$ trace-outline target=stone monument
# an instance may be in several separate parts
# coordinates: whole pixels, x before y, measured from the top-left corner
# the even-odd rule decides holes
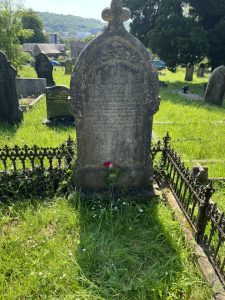
[[[200,78],[204,77],[205,71],[205,65],[202,63],[201,63],[198,68],[197,73],[197,77]]]
[[[16,84],[15,79],[16,81],[17,70],[12,66],[10,62],[2,51],[0,51],[0,122],[17,123],[21,121],[23,117],[22,111],[19,109],[19,105],[16,88]]]
[[[46,84],[48,87],[53,86],[55,85],[55,81],[54,83],[52,72],[53,72],[53,67],[47,56],[43,53],[39,53],[35,58],[35,63],[34,67],[36,72],[38,76],[38,78],[45,78],[46,80]]]
[[[213,104],[215,105],[222,106],[225,92],[225,66],[220,66],[214,70],[209,80],[206,90],[204,100],[207,103]]]
[[[68,60],[65,61],[65,73],[66,75],[70,75],[72,72],[72,61],[68,59]]]
[[[191,81],[189,82],[193,81],[194,67],[195,66],[189,63],[187,66],[186,71],[185,77],[185,81]]]
[[[64,86],[53,86],[55,87],[50,87],[46,88],[46,98],[47,116],[47,120],[44,121],[45,124],[48,124],[58,122],[66,123],[70,122],[74,122],[74,118],[69,109],[69,105],[68,102],[70,94],[70,92],[68,88]]]
[[[130,11],[126,8],[122,8],[122,0],[112,0],[111,8],[106,8],[102,13],[103,20],[109,23],[107,29],[84,49],[77,61],[71,79],[71,110],[75,117],[77,133],[77,145],[78,155],[74,177],[76,185],[86,190],[103,190],[107,188],[105,181],[107,174],[114,170],[118,175],[114,184],[114,188],[120,190],[126,188],[136,190],[150,191],[152,187],[153,168],[150,150],[153,116],[159,107],[158,86],[158,78],[152,66],[150,54],[140,41],[126,31],[122,23],[130,18]]]

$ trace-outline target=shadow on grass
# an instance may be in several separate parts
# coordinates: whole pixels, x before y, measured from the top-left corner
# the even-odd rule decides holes
[[[71,129],[74,129],[75,131],[76,128],[74,123],[72,122],[69,122],[65,123],[60,123],[45,125],[48,126],[50,130],[56,131],[60,131],[65,132]]]
[[[168,81],[164,81],[168,84],[168,88],[176,89],[182,91],[183,86],[187,86],[186,85],[189,87],[189,91],[192,93],[194,93],[198,94],[202,96],[204,95],[204,89],[205,83],[192,82],[182,81],[176,81],[172,82]]]
[[[203,101],[199,100],[186,99],[184,95],[184,97],[171,91],[171,89],[174,89],[178,91],[182,91],[182,86],[184,86],[184,82],[176,82],[172,84],[170,83],[168,87],[166,88],[161,88],[160,90],[160,94],[162,97],[162,99],[166,98],[166,100],[170,102],[176,104],[180,104],[195,107],[204,107],[206,110],[211,111],[220,111],[225,109],[225,99],[223,102],[223,106],[221,107],[212,104],[204,103]],[[192,93],[195,93],[203,97],[204,95],[202,91],[202,93],[198,91],[198,87],[197,90],[193,90],[191,87],[189,91]],[[200,86],[203,84],[192,84],[192,86]]]
[[[175,283],[179,275],[183,269],[179,249],[177,249],[169,230],[176,231],[170,227],[172,221],[171,216],[162,204],[153,201],[146,205],[120,199],[116,203],[107,205],[100,202],[91,202],[87,205],[83,204],[79,207],[80,217],[80,245],[77,255],[79,264],[85,277],[93,283],[95,291],[99,293],[103,299],[165,299],[170,295],[175,295],[182,300],[184,291],[174,290]]]

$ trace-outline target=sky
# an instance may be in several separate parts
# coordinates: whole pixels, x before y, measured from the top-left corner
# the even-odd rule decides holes
[[[61,14],[69,14],[82,17],[89,18],[101,19],[101,13],[103,9],[110,6],[111,0],[23,0],[23,5],[27,8],[31,8],[36,11],[47,12],[45,11]]]

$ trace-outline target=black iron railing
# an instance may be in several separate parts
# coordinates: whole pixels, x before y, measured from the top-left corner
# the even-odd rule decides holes
[[[76,152],[75,150],[75,142],[69,137],[67,141],[60,146],[55,148],[49,147],[39,147],[35,145],[32,148],[26,145],[22,147],[15,146],[12,148],[5,146],[4,148],[0,148],[0,170],[9,173],[19,171],[21,170],[24,171],[28,169],[30,170],[34,170],[38,168],[51,171],[55,168],[61,169],[68,168]]]
[[[12,148],[5,146],[4,148],[0,148],[0,200],[5,200],[24,197],[26,198],[41,197],[45,197],[54,195],[56,191],[66,192],[69,182],[72,169],[72,164],[76,156],[76,143],[70,138],[60,146],[55,148],[49,147],[40,147],[36,146],[32,147],[25,146],[21,147],[16,146]]]
[[[196,240],[203,248],[213,264],[223,282],[225,281],[225,215],[218,209],[216,204],[210,199],[214,192],[211,181],[206,185],[199,184],[196,178],[182,162],[180,156],[173,150],[169,144],[170,138],[168,134],[164,139],[163,146],[161,149],[162,153],[162,171],[176,199],[190,223],[195,233]]]
[[[224,213],[220,212],[215,203],[210,199],[214,191],[211,184],[205,186],[198,183],[195,177],[185,166],[182,162],[180,157],[169,145],[170,138],[168,134],[163,140],[163,145],[159,142],[152,148],[151,153],[152,159],[156,159],[157,154],[161,153],[161,173],[168,183],[176,199],[190,223],[195,233],[197,242],[202,246],[213,264],[223,282],[225,281],[225,218]],[[68,192],[69,183],[73,167],[73,163],[76,159],[76,143],[69,138],[66,142],[59,147],[53,148],[41,148],[37,146],[31,147],[25,146],[21,148],[17,146],[10,148],[8,147],[0,148],[0,199],[7,199],[16,196],[43,196],[41,197],[52,196],[57,191],[61,189],[63,193]]]

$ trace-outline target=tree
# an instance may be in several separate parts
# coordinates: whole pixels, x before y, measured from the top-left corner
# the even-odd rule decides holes
[[[47,39],[45,35],[44,34],[44,28],[42,20],[40,18],[36,12],[31,9],[30,9],[23,12],[22,20],[23,28],[25,29],[29,29],[33,30],[33,35],[30,37],[26,38],[22,38],[20,39],[21,43],[43,43],[47,42]]]
[[[23,10],[15,0],[1,0],[0,5],[0,48],[7,56],[12,62],[15,66],[19,66],[27,59],[27,55],[21,51],[21,47],[19,42],[19,38],[24,37],[28,37],[32,35],[32,30],[23,29],[22,22],[22,14]]]
[[[188,0],[190,6],[189,13],[192,18],[196,20],[199,25],[205,30],[207,31],[208,35],[208,43],[209,47],[208,48],[207,55],[209,62],[213,69],[221,65],[225,65],[225,42],[224,44],[225,38],[225,0],[207,0],[203,1],[199,0]]]
[[[205,32],[200,28],[191,20],[175,13],[168,18],[168,16],[160,16],[157,20],[154,29],[149,32],[148,35],[149,42],[148,45],[153,52],[158,54],[160,58],[164,60],[169,68],[173,68],[179,65],[186,66],[189,64],[193,65],[200,62],[204,58],[205,52],[207,48],[207,36]]]
[[[193,65],[200,62],[204,57],[207,47],[207,35],[205,31],[197,25],[194,20],[184,14],[183,1],[179,0],[155,1],[148,1],[126,0],[127,4],[131,7],[133,15],[134,20],[131,26],[131,31],[141,39],[144,44],[148,47],[162,59],[164,60],[169,68],[173,68],[179,65],[185,66],[189,65]],[[151,22],[148,18],[152,18]]]
[[[170,65],[176,62],[185,65],[189,59],[189,63],[197,63],[204,56],[208,58],[209,62],[213,68],[225,63],[225,0],[188,0],[184,1],[180,0],[124,0],[125,4],[131,9],[133,21],[131,25],[131,32],[139,38],[143,42],[146,47],[151,47],[158,54]]]

